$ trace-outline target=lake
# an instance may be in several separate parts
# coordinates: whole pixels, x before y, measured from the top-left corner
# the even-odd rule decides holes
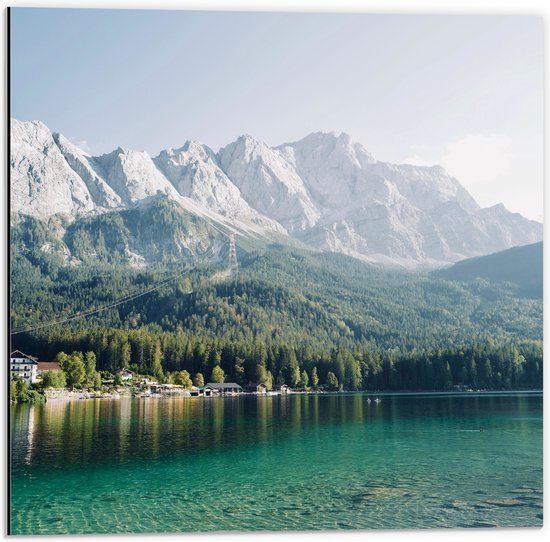
[[[480,527],[542,527],[543,394],[518,394],[380,395],[381,404],[366,401],[371,395],[358,393],[261,397],[103,399],[46,403],[42,407],[11,406],[11,534],[103,533],[216,531]]]

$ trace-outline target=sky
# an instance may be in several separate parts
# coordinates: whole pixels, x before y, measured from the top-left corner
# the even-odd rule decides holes
[[[483,207],[502,202],[506,207],[531,219],[543,220],[543,23],[540,17],[526,16],[404,15],[98,10],[14,8],[11,23],[11,116],[23,120],[40,120],[91,154],[107,153],[119,146],[147,151],[154,156],[163,148],[182,146],[187,139],[200,140],[216,150],[245,133],[273,145],[297,140],[314,131],[347,132],[379,160],[422,165],[440,164],[456,177]]]

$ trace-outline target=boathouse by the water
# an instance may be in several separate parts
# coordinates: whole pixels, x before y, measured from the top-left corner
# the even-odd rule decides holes
[[[247,393],[252,393],[260,395],[266,394],[267,392],[267,388],[266,384],[262,383],[250,383],[245,387],[244,391]]]
[[[242,388],[239,384],[235,383],[208,383],[205,387],[210,389],[214,394],[231,395],[238,394],[242,393]]]
[[[281,385],[276,385],[273,390],[281,394],[287,394],[291,392],[291,388],[286,384],[279,384]]]

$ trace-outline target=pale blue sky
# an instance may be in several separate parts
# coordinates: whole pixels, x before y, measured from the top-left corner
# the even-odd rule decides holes
[[[503,201],[508,208],[536,219],[542,219],[543,21],[537,17],[313,14],[41,9],[17,8],[12,10],[12,116],[24,120],[39,119],[96,155],[120,147],[144,149],[154,156],[163,148],[180,146],[188,139],[198,139],[216,150],[245,132],[272,145],[299,139],[313,131],[346,131],[379,159],[396,162],[441,163],[462,181],[483,206]]]

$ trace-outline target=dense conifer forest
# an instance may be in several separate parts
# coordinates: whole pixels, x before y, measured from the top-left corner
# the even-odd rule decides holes
[[[542,388],[542,289],[533,286],[533,278],[524,276],[528,266],[522,266],[522,274],[514,283],[514,275],[480,277],[440,272],[407,271],[373,266],[340,254],[314,253],[276,244],[247,252],[239,249],[240,271],[235,278],[215,278],[224,267],[198,262],[195,268],[146,295],[88,317],[12,336],[12,347],[51,360],[58,352],[91,351],[96,354],[98,370],[112,372],[124,366],[169,381],[184,369],[194,378],[199,372],[208,382],[214,370],[216,377],[235,382],[266,381],[273,385],[284,383],[296,388],[403,390],[444,390],[456,387],[479,389]],[[60,242],[42,222],[31,218],[12,228],[11,259],[11,329],[28,329],[108,304],[127,295],[136,294],[183,271],[184,265],[171,262],[135,269],[119,261],[101,230],[92,237],[70,231],[72,241],[81,255],[87,242],[94,244],[95,258],[84,258],[69,266],[58,250],[43,250]]]

